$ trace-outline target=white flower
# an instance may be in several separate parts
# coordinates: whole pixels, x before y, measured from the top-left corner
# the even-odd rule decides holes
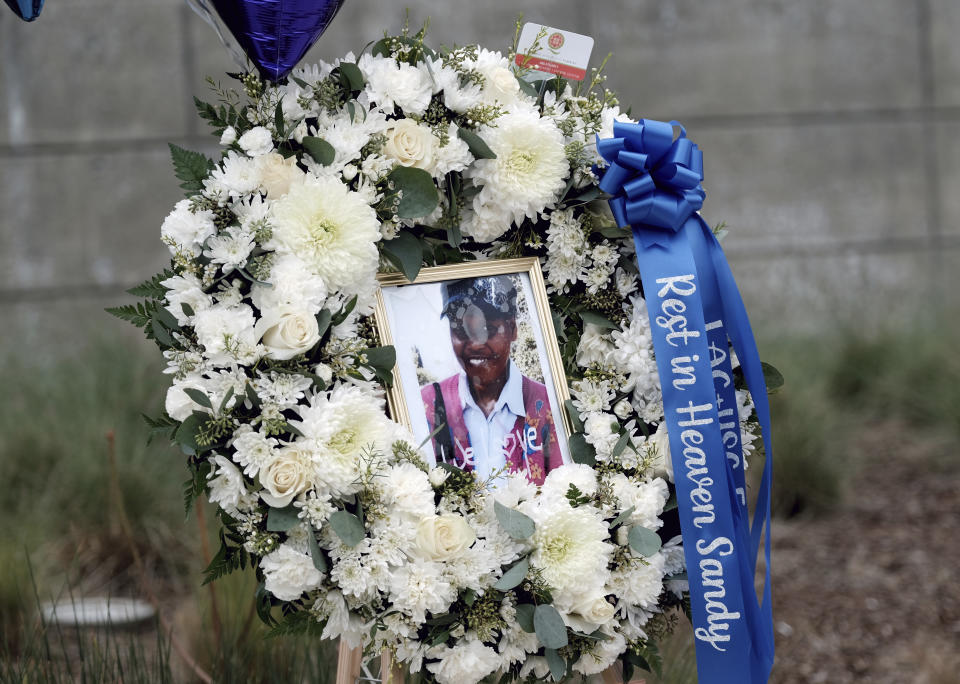
[[[446,611],[456,598],[457,593],[454,587],[443,578],[443,564],[436,562],[417,558],[413,558],[393,571],[390,576],[389,592],[395,608],[410,615],[415,622],[424,622],[427,612],[438,615]]]
[[[213,221],[213,211],[205,210],[194,212],[190,209],[190,201],[185,199],[177,202],[174,209],[164,220],[161,227],[161,234],[164,242],[174,255],[179,251],[188,256],[199,256],[203,242],[217,231]]]
[[[204,254],[215,264],[221,264],[223,273],[228,274],[235,269],[243,266],[247,260],[254,247],[253,234],[239,227],[231,226],[221,233],[209,238]]]
[[[537,488],[524,473],[513,472],[504,474],[496,480],[492,493],[494,500],[509,508],[516,508],[519,503],[532,499],[536,494]],[[493,507],[493,500],[489,504]]]
[[[210,412],[206,408],[198,404],[184,390],[191,389],[205,391],[203,378],[197,374],[189,374],[169,387],[166,394],[165,405],[165,411],[173,420],[183,421],[195,411]]]
[[[275,450],[271,459],[260,471],[259,478],[266,491],[260,493],[261,498],[270,506],[276,508],[286,507],[298,495],[304,492],[310,485],[313,472],[313,463],[308,452],[301,448],[296,443]]]
[[[266,356],[276,360],[289,360],[310,350],[321,340],[317,319],[311,312],[285,307],[272,310],[257,323],[257,331],[262,333],[262,343],[266,351]]]
[[[347,495],[358,491],[363,460],[371,453],[387,454],[396,439],[412,440],[404,429],[385,415],[383,398],[354,385],[339,385],[330,392],[313,395],[308,405],[299,407],[300,420],[289,421],[305,436],[305,444],[309,447],[317,481],[321,482],[335,494]]]
[[[458,127],[450,122],[447,126],[448,143],[442,146],[438,146],[435,150],[435,161],[431,172],[434,178],[441,179],[451,172],[457,172],[465,170],[473,162],[474,158],[467,144],[458,134]]]
[[[302,500],[293,501],[293,506],[299,509],[298,518],[305,521],[314,528],[320,530],[330,515],[337,509],[330,503],[331,499],[329,494],[317,492],[310,490]]]
[[[295,155],[285,159],[280,153],[270,152],[256,158],[257,169],[259,176],[260,187],[271,201],[277,199],[288,193],[291,187],[302,180],[305,174],[297,165],[297,159]]]
[[[549,471],[541,489],[541,495],[556,498],[560,500],[565,500],[571,485],[575,486],[582,495],[593,496],[597,490],[597,480],[596,471],[587,465],[574,463]]]
[[[657,553],[652,556],[645,558],[643,563],[629,563],[616,570],[611,574],[607,587],[608,593],[615,595],[620,602],[628,605],[637,606],[645,610],[652,610],[656,608],[657,601],[663,589],[663,583],[665,559],[662,553]]]
[[[396,104],[407,114],[421,115],[425,113],[433,93],[433,82],[427,67],[422,63],[415,66],[405,63],[398,63],[394,58],[377,57],[365,52],[357,63],[366,81],[366,90],[371,100],[389,113]]]
[[[237,138],[237,134],[236,129],[232,126],[227,126],[224,130],[221,136],[219,145],[226,147],[229,146],[235,142]]]
[[[618,423],[614,416],[601,412],[595,412],[587,415],[584,424],[585,440],[594,447],[597,453],[597,458],[602,461],[609,460],[620,436],[615,430]]]
[[[248,494],[245,487],[243,478],[238,469],[227,459],[220,455],[214,455],[212,459],[217,468],[208,475],[209,499],[212,503],[216,503],[227,512],[235,511],[243,500],[247,498]]]
[[[389,157],[395,160],[402,166],[413,167],[431,171],[434,164],[434,149],[436,145],[436,141],[431,129],[427,126],[405,118],[396,121],[384,131],[387,139],[382,151]]]
[[[664,480],[657,478],[647,482],[638,482],[632,481],[625,475],[621,473],[616,473],[608,476],[607,482],[619,504],[619,510],[634,509],[629,519],[629,524],[642,526],[652,530],[657,530],[664,524],[659,518],[669,497],[668,485]]]
[[[204,181],[205,190],[214,197],[223,193],[231,197],[237,198],[249,195],[257,189],[260,181],[258,162],[231,150],[226,155],[219,166],[215,167]]]
[[[302,260],[310,271],[322,279],[327,288],[356,292],[374,277],[379,258],[376,242],[380,236],[376,211],[340,181],[332,177],[319,178],[308,176],[303,183],[296,185],[284,196],[271,205],[273,235],[267,246],[282,254],[294,254]]]
[[[237,141],[240,147],[251,157],[257,157],[272,152],[274,148],[271,134],[269,130],[261,126],[257,126],[245,132]]]
[[[482,188],[473,203],[475,212],[485,204],[498,205],[518,223],[525,217],[534,218],[548,206],[557,200],[557,196],[564,187],[569,168],[565,152],[563,135],[552,120],[540,117],[535,110],[518,109],[498,118],[495,126],[485,126],[478,132],[495,154],[496,159],[479,159],[464,173]]]
[[[626,647],[626,641],[622,635],[611,630],[604,630],[608,637],[604,640],[597,640],[590,652],[583,654],[573,667],[575,671],[587,676],[600,673],[612,666],[624,651]]]
[[[511,69],[509,60],[498,51],[494,52],[480,47],[476,59],[471,66],[483,76],[482,98],[485,103],[490,104],[498,103],[507,106],[511,106],[519,102],[523,97],[517,78]]]
[[[171,277],[160,282],[167,289],[166,298],[168,304],[166,308],[176,319],[181,326],[189,323],[191,317],[187,316],[183,306],[185,304],[196,313],[207,309],[213,304],[212,298],[203,291],[203,285],[198,277],[190,273],[184,273],[183,275]]]
[[[194,329],[200,342],[204,347],[204,355],[215,364],[228,365],[235,363],[246,364],[256,362],[262,351],[257,344],[257,336],[254,328],[255,321],[252,309],[248,305],[230,306],[217,304],[207,309],[196,312],[194,319]]]
[[[464,211],[463,228],[464,232],[479,242],[491,242],[499,237],[511,227],[512,215],[505,207],[492,203],[487,204],[474,205]]]
[[[605,522],[590,507],[571,508],[567,505],[547,506],[545,501],[530,513],[536,524],[535,531],[532,539],[535,547],[530,557],[531,566],[540,569],[544,581],[558,592],[560,599],[565,595],[581,595],[584,590],[597,582],[602,583],[607,574],[607,566],[614,546],[606,542],[609,530]]]
[[[616,608],[604,596],[596,594],[584,594],[576,599],[568,611],[561,615],[567,625],[578,631],[589,634],[609,622],[615,616]]]
[[[432,467],[428,473],[429,481],[434,488],[440,488],[450,475],[449,471],[439,467]]]
[[[501,660],[496,651],[475,638],[467,638],[457,642],[454,647],[440,646],[428,652],[429,657],[438,658],[438,662],[428,662],[426,666],[440,684],[474,684],[493,672],[500,666]]]
[[[353,649],[361,646],[364,634],[367,630],[361,618],[351,613],[341,592],[332,590],[315,602],[314,609],[320,615],[326,618],[326,624],[321,635],[321,639],[330,639],[341,638]]]
[[[650,436],[648,443],[650,447],[647,452],[653,457],[652,470],[652,474],[656,477],[665,478],[672,482],[674,481],[674,475],[669,438],[665,421],[658,423],[655,433]]]
[[[241,466],[245,474],[250,477],[256,477],[259,471],[273,459],[275,450],[279,443],[277,440],[255,430],[248,424],[243,424],[234,432],[231,443],[234,450],[233,460]]]
[[[427,474],[411,463],[403,462],[392,466],[385,470],[377,483],[379,497],[382,503],[387,506],[398,516],[408,516],[414,520],[419,520],[434,514],[434,493]]]
[[[584,330],[578,345],[576,360],[579,366],[586,368],[595,363],[605,363],[608,356],[613,350],[613,345],[602,327],[591,323],[584,324]]]
[[[462,516],[453,514],[426,517],[418,524],[416,540],[417,548],[428,560],[445,561],[459,555],[466,549],[471,546],[476,539],[476,534],[470,527]]]
[[[310,555],[300,552],[288,544],[281,544],[278,549],[263,557],[260,562],[260,567],[264,574],[266,590],[279,599],[286,601],[298,600],[303,593],[320,587],[323,580],[323,573],[316,569]]]
[[[310,271],[301,259],[291,253],[275,256],[272,262],[270,273],[267,279],[270,286],[254,284],[251,289],[251,302],[267,316],[271,311],[285,308],[305,310],[314,315],[320,311],[326,299],[327,289],[322,278]]]

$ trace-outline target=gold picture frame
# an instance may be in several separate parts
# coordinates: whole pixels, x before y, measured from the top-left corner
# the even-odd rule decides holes
[[[561,420],[553,423],[562,426],[564,435],[556,435],[561,442],[561,450],[565,454],[564,463],[573,462],[569,457],[569,438],[573,431],[565,408],[570,396],[545,285],[538,258],[534,257],[517,258],[463,263],[423,268],[412,282],[400,272],[379,273],[377,277],[379,284],[376,294],[374,321],[382,345],[396,345],[396,337],[391,327],[390,313],[384,292],[393,288],[496,275],[518,275],[527,277],[529,284],[529,313],[535,313],[540,335],[537,347],[542,342],[543,347],[540,359],[546,358],[545,369],[549,371],[549,382],[558,405],[551,406],[553,415],[560,414]],[[401,373],[401,354],[404,350],[398,349],[398,359],[393,370],[393,384],[387,391],[388,408],[393,419],[409,428],[416,434]]]

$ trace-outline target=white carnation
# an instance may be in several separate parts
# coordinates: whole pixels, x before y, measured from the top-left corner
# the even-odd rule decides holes
[[[664,480],[657,478],[647,482],[638,482],[630,480],[627,476],[621,473],[616,473],[608,476],[607,481],[619,505],[621,511],[632,507],[634,509],[629,519],[629,525],[638,525],[651,530],[656,530],[663,526],[663,521],[659,518],[669,497],[668,485]]]
[[[597,640],[590,652],[583,654],[573,667],[575,671],[587,676],[597,674],[611,667],[617,660],[626,648],[626,642],[623,636],[616,632],[610,630],[605,632],[608,638],[603,640]]]
[[[278,549],[263,557],[259,565],[264,574],[266,590],[279,599],[286,601],[298,600],[303,593],[320,587],[323,580],[323,573],[316,569],[310,555],[300,552],[288,544],[281,544]]]
[[[541,488],[541,495],[556,498],[560,500],[565,500],[571,485],[576,487],[582,495],[591,497],[596,493],[598,485],[596,473],[593,468],[583,464],[573,463],[549,472]]]
[[[493,672],[501,665],[501,659],[495,650],[475,638],[462,639],[453,647],[442,646],[429,650],[428,655],[433,658],[437,658],[439,662],[429,662],[426,667],[434,676],[439,684],[474,684]]]
[[[419,519],[434,514],[434,493],[428,475],[411,463],[405,462],[390,467],[384,471],[383,475],[377,482],[380,501],[393,512],[400,515],[408,515],[415,519]]]
[[[603,328],[591,323],[586,323],[577,350],[576,362],[580,366],[586,368],[595,363],[605,363],[609,355],[613,350],[613,345]]]
[[[389,591],[395,609],[410,615],[415,622],[424,622],[427,612],[438,615],[446,611],[457,596],[455,588],[443,578],[443,564],[414,557],[391,572]]]
[[[173,383],[167,390],[165,402],[165,411],[173,420],[182,421],[186,419],[195,411],[209,412],[209,410],[194,401],[185,390],[190,389],[204,391],[204,379],[198,374],[189,374],[183,378]]]
[[[174,209],[164,220],[161,227],[161,234],[164,242],[173,254],[180,252],[186,255],[194,257],[199,256],[202,246],[206,239],[217,231],[213,221],[213,212],[209,210],[191,211],[189,200],[184,199],[177,202]]]
[[[203,291],[203,285],[198,277],[190,273],[186,273],[160,281],[161,285],[168,289],[165,297],[169,305],[165,307],[176,319],[179,325],[186,325],[192,319],[186,313],[183,305],[186,304],[194,313],[208,309],[213,303],[212,298]]]
[[[644,559],[645,563],[629,563],[614,571],[611,575],[607,584],[608,593],[614,594],[621,603],[636,606],[648,611],[656,608],[658,599],[663,590],[663,582],[665,563],[665,559],[662,553],[658,553]]]
[[[204,354],[212,362],[219,365],[229,365],[234,363],[247,364],[255,362],[261,355],[262,349],[258,347],[253,310],[248,305],[228,306],[217,304],[207,309],[197,312],[194,321],[194,328],[199,341],[204,347]]]
[[[397,105],[407,114],[421,115],[425,113],[433,93],[433,81],[425,64],[412,65],[405,63],[398,63],[395,59],[370,55],[366,53],[359,58],[358,65],[366,81],[366,91],[372,101],[389,113]]]
[[[243,501],[249,497],[240,471],[227,459],[220,455],[214,455],[211,460],[218,467],[208,475],[209,499],[212,503],[216,503],[227,512],[235,511]]]
[[[284,254],[275,256],[272,262],[270,273],[267,279],[268,285],[254,284],[251,289],[251,300],[255,306],[263,312],[284,308],[299,309],[308,311],[315,315],[322,307],[327,295],[327,289],[322,278],[309,270],[300,258],[292,254]]]
[[[272,152],[274,148],[272,139],[272,135],[268,129],[261,126],[257,126],[245,132],[237,141],[239,146],[251,157],[257,157]]]
[[[434,152],[434,163],[431,172],[434,177],[438,179],[444,178],[448,173],[464,171],[475,160],[467,144],[458,134],[456,125],[450,122],[447,126],[448,143],[442,146],[437,146]]]

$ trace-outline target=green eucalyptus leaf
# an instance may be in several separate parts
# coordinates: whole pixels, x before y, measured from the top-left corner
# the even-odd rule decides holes
[[[310,553],[315,568],[321,572],[326,572],[328,569],[328,565],[321,549],[312,530],[311,531],[308,538]]]
[[[784,377],[780,371],[772,365],[765,362],[761,362],[764,380],[768,393],[776,390],[780,388],[784,385],[785,381]]]
[[[409,231],[401,231],[395,239],[382,243],[381,249],[385,257],[403,273],[407,280],[412,282],[418,274],[423,262],[423,243]]]
[[[336,511],[330,515],[329,521],[332,528],[345,545],[352,547],[362,541],[365,535],[365,531],[364,526],[359,517],[351,513],[344,511]]]
[[[652,556],[659,551],[662,545],[662,541],[657,533],[644,527],[638,525],[631,528],[628,534],[628,540],[631,550],[638,555],[642,557],[648,557]]]
[[[213,409],[213,407],[210,399],[206,393],[196,388],[184,388],[184,392],[196,403],[209,409]]]
[[[521,512],[503,505],[495,501],[495,512],[499,522],[504,529],[512,538],[520,540],[529,538],[535,532],[535,526],[534,521],[529,517]]]
[[[174,435],[174,440],[178,443],[196,452],[203,451],[196,441],[197,433],[210,417],[204,413],[194,412],[183,421],[177,429]]]
[[[398,216],[402,218],[420,218],[428,215],[434,211],[439,203],[439,194],[433,178],[429,173],[422,169],[411,167],[398,166],[390,173],[388,177],[402,194],[397,210]]]
[[[612,531],[614,529],[628,520],[635,510],[635,506],[632,506],[622,511],[609,525],[609,527]]]
[[[616,459],[620,456],[630,443],[630,432],[625,432],[620,436],[611,453],[611,460]]]
[[[577,433],[570,436],[568,440],[572,460],[576,463],[588,465],[592,467],[596,465],[596,453],[594,447],[586,441],[584,433]]]
[[[547,648],[559,649],[568,645],[568,639],[566,626],[558,611],[551,604],[541,604],[536,607],[534,614],[534,625],[536,634],[541,643]]]
[[[600,314],[589,311],[584,311],[579,314],[584,323],[585,324],[590,323],[605,329],[609,329],[614,330],[619,328],[619,326]]]
[[[364,89],[365,84],[365,80],[361,71],[355,63],[341,62],[338,67],[340,73],[347,87],[352,91],[356,92]]]
[[[516,618],[517,622],[524,631],[528,633],[535,633],[534,616],[536,606],[533,604],[524,603],[516,605]]]
[[[554,680],[558,682],[562,680],[566,672],[566,665],[564,660],[555,649],[549,648],[545,648],[545,657],[550,669],[551,675]]]
[[[285,532],[291,529],[299,523],[298,512],[297,508],[291,504],[283,508],[276,508],[270,507],[268,513],[266,526],[268,531]]]
[[[306,152],[318,163],[325,166],[329,165],[334,161],[335,155],[335,151],[332,145],[323,139],[315,136],[305,136],[301,142]]]
[[[518,586],[524,579],[529,569],[529,557],[524,557],[508,569],[498,581],[493,585],[495,589],[506,592]]]
[[[460,127],[458,130],[458,135],[467,145],[471,153],[475,157],[479,159],[495,159],[496,155],[479,135],[472,130]]]

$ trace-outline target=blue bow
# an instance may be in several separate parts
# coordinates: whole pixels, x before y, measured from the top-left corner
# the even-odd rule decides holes
[[[697,145],[688,139],[681,125],[679,137],[674,141],[673,126],[680,124],[644,119],[637,123],[615,121],[613,126],[614,138],[596,139],[597,151],[608,164],[599,184],[600,189],[614,197],[608,201],[615,219],[621,228],[643,226],[675,232],[702,206],[705,194],[701,184],[703,177],[702,154]],[[656,235],[645,231],[647,246],[657,243]]]

